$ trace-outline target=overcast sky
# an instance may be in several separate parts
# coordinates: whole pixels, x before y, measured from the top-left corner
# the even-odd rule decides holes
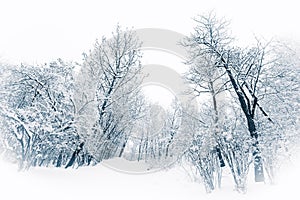
[[[0,59],[17,63],[21,62],[34,63],[46,62],[60,57],[67,60],[75,60],[80,61],[82,57],[81,54],[91,48],[96,38],[101,38],[102,35],[109,35],[118,22],[124,27],[145,28],[163,28],[173,30],[185,34],[191,32],[194,24],[191,18],[199,14],[213,10],[221,17],[224,16],[231,21],[232,33],[239,38],[241,42],[247,42],[254,34],[268,38],[275,35],[289,38],[293,38],[299,41],[300,30],[299,25],[300,13],[297,1],[285,0],[281,1],[272,0],[231,1],[217,0],[193,0],[175,1],[149,0],[145,1],[137,0],[118,0],[100,1],[84,0],[80,1],[74,0],[51,0],[47,1],[39,0],[0,0]]]

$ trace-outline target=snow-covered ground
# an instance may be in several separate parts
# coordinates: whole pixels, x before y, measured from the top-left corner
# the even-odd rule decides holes
[[[278,178],[277,184],[271,185],[260,183],[261,184],[254,183],[252,177],[249,178],[249,185],[247,194],[240,194],[234,191],[232,181],[230,176],[224,177],[222,189],[209,194],[205,192],[203,185],[192,181],[182,167],[176,167],[167,171],[165,170],[154,173],[136,175],[118,172],[109,168],[102,164],[95,167],[85,167],[77,169],[71,169],[67,170],[54,168],[55,169],[45,168],[33,168],[28,171],[24,171],[18,172],[16,166],[1,160],[0,165],[0,199],[44,199],[64,199],[68,200],[81,199],[120,199],[124,200],[128,199],[132,200],[137,199],[147,200],[162,199],[185,199],[189,200],[198,199],[228,199],[232,200],[237,199],[241,200],[248,199],[253,199],[257,200],[262,199],[299,199],[298,192],[298,181],[300,177],[300,162],[288,162],[285,166]],[[293,160],[300,160],[296,158]]]

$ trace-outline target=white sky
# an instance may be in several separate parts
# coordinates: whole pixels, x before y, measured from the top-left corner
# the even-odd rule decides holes
[[[96,38],[100,38],[105,34],[108,38],[118,22],[122,27],[147,28],[162,28],[172,30],[186,35],[192,32],[194,24],[192,17],[214,10],[219,17],[224,17],[231,21],[232,34],[238,38],[241,44],[249,43],[253,38],[254,34],[268,38],[276,36],[292,38],[300,42],[300,33],[299,22],[300,16],[299,7],[296,0],[253,0],[249,1],[233,0],[187,0],[183,1],[167,0],[111,0],[107,1],[91,0],[0,0],[0,61],[4,61],[17,64],[23,63],[34,64],[48,62],[60,58],[67,60],[81,61],[83,52],[87,52],[92,46]],[[173,55],[168,55],[160,51],[145,51],[143,60],[144,64],[162,64],[166,66],[171,66],[177,71],[184,67],[180,60]],[[165,103],[173,96],[165,94]],[[153,89],[148,91],[150,96],[158,91]]]
[[[81,61],[81,54],[91,48],[94,41],[104,35],[109,35],[118,22],[124,27],[145,28],[163,28],[172,30],[187,34],[192,31],[193,21],[190,19],[199,13],[207,12],[213,10],[220,16],[224,16],[232,22],[231,26],[233,34],[241,38],[241,42],[245,41],[248,42],[254,34],[266,36],[276,35],[285,36],[291,38],[299,38],[300,33],[299,22],[300,16],[299,7],[296,0],[272,0],[255,0],[247,1],[231,0],[227,1],[219,0],[187,0],[183,1],[155,0],[148,1],[134,0],[112,0],[106,1],[80,0],[51,0],[47,1],[39,0],[0,0],[0,59],[17,63],[23,62],[32,63],[48,62],[59,57],[64,59]]]
[[[155,104],[156,103],[157,103],[161,106],[166,109],[171,105],[175,98],[175,97],[170,88],[164,87],[166,86],[155,84],[155,83],[153,84],[142,86],[142,91],[144,94],[146,98],[146,99]]]

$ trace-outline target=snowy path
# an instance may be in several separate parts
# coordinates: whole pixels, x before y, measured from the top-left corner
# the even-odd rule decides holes
[[[299,169],[299,163],[294,164],[280,179],[282,184],[272,186],[263,184],[255,184],[249,180],[249,187],[247,195],[239,194],[233,191],[230,177],[224,179],[222,190],[216,191],[211,194],[206,194],[203,185],[196,183],[190,181],[183,169],[178,167],[168,171],[163,171],[151,174],[137,175],[132,175],[114,171],[102,165],[95,167],[87,167],[76,170],[38,168],[32,169],[26,172],[16,172],[16,166],[1,161],[0,166],[0,199],[50,199],[96,199],[120,199],[124,200],[129,199],[133,200],[138,199],[146,200],[163,199],[185,199],[189,200],[198,199],[228,199],[232,200],[237,199],[241,200],[252,199],[258,200],[261,199],[285,199],[287,196],[289,200],[298,199],[298,186],[295,181],[299,180],[300,176]]]

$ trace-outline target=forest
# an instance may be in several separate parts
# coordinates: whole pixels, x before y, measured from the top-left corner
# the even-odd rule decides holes
[[[213,13],[206,15],[200,15],[194,18],[194,27],[189,35],[184,37],[177,45],[189,53],[183,64],[189,68],[182,78],[192,90],[187,92],[194,98],[187,102],[182,102],[175,97],[171,107],[161,113],[161,106],[149,102],[142,93],[140,85],[146,76],[143,72],[141,41],[134,30],[117,26],[111,35],[96,40],[91,50],[83,54],[82,63],[65,61],[60,58],[55,61],[37,65],[0,63],[0,154],[11,162],[17,164],[21,171],[34,167],[77,168],[87,166],[94,166],[105,160],[120,158],[134,162],[148,163],[152,169],[164,169],[184,163],[190,165],[190,173],[202,182],[207,192],[211,192],[217,188],[222,187],[222,170],[226,168],[230,171],[236,191],[246,193],[250,168],[253,168],[255,181],[273,183],[283,161],[296,151],[300,141],[299,122],[299,112],[300,54],[295,44],[291,42],[261,38],[257,37],[254,44],[250,44],[246,47],[237,45],[236,38],[230,34],[230,23],[223,18],[219,18]]]

